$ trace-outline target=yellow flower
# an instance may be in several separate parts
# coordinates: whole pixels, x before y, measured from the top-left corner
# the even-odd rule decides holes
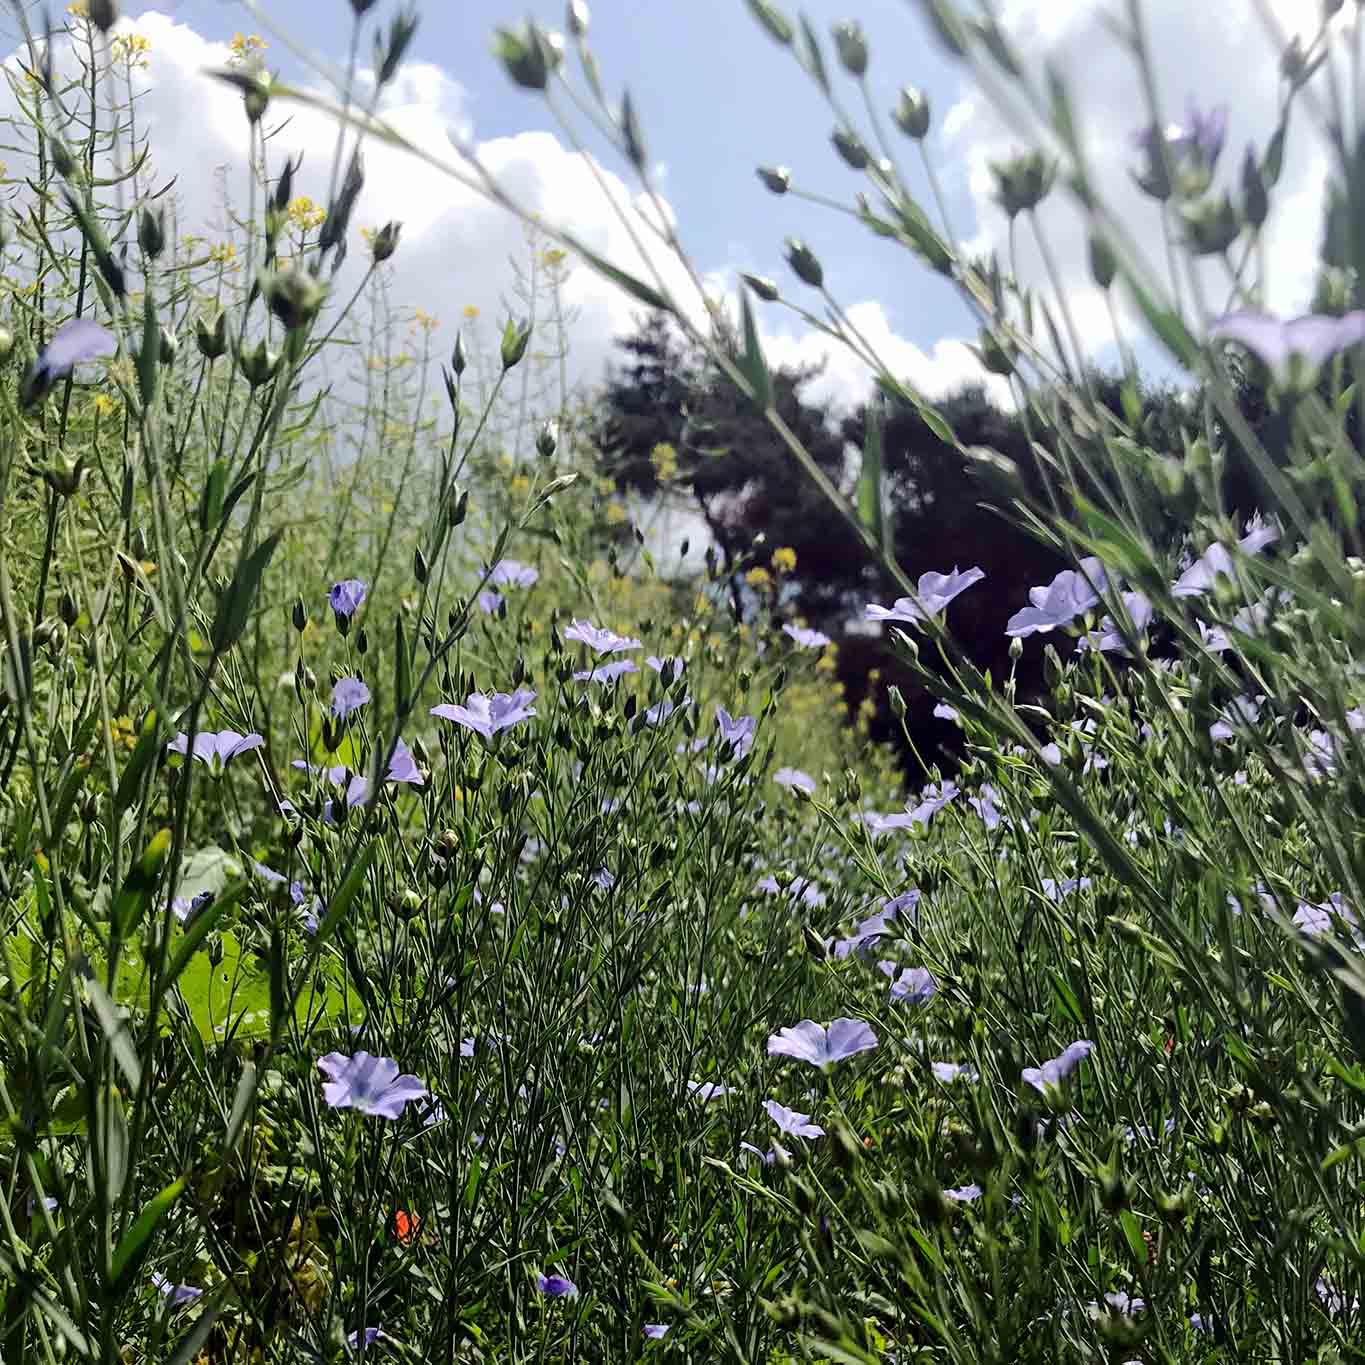
[[[112,397],[104,393],[97,393],[93,400],[93,406],[98,416],[103,417],[113,416],[117,410],[118,405]]]
[[[530,492],[531,484],[529,477],[519,474],[512,478],[509,485],[510,492],[515,496],[523,496]]]
[[[609,525],[618,526],[625,523],[629,517],[625,509],[620,503],[612,501],[606,508],[606,520]]]
[[[66,13],[76,18],[85,19],[89,18],[87,0],[73,0],[66,8]]]
[[[657,478],[660,482],[666,482],[674,478],[678,471],[678,462],[675,448],[670,443],[662,442],[653,447],[650,458]]]
[[[797,553],[790,547],[780,547],[774,550],[771,560],[772,567],[777,573],[793,572],[797,563]]]
[[[425,331],[430,332],[439,326],[439,320],[419,307],[414,309],[414,324]]]
[[[473,321],[478,318],[480,311],[476,305],[470,304],[466,304],[462,311],[464,318],[469,321]]]
[[[816,663],[817,670],[828,673],[834,671],[837,666],[837,663],[834,652],[830,649],[826,649]]]
[[[228,45],[230,51],[229,60],[230,64],[243,63],[260,56],[267,47],[266,41],[257,34],[245,35],[239,32],[234,34]]]
[[[760,566],[756,566],[748,571],[745,576],[746,584],[755,589],[763,589],[771,586],[772,580],[768,570]]]
[[[285,211],[292,226],[301,232],[313,231],[322,226],[326,218],[326,211],[307,196],[297,196],[289,201]]]
[[[542,260],[545,265],[552,269],[560,265],[565,261],[567,254],[563,249],[555,247],[545,250],[542,254]]]
[[[229,242],[221,242],[211,246],[208,253],[208,258],[211,263],[222,265],[227,265],[235,262],[236,254],[235,244]]]
[[[141,34],[133,33],[122,33],[115,36],[110,46],[110,53],[113,60],[126,62],[129,67],[146,68],[151,47],[150,40]]]

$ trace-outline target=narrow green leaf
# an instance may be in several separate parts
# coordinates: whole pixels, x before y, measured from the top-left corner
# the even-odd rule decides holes
[[[182,938],[161,985],[162,994],[171,989],[182,975],[207,936],[217,925],[225,914],[238,900],[248,884],[244,881],[229,887],[217,895],[194,917]]]
[[[244,1065],[235,1095],[227,1126],[224,1147],[224,1161],[235,1150],[243,1132],[256,1093],[257,1071],[254,1063],[247,1061]]]
[[[1193,369],[1199,354],[1199,346],[1179,316],[1171,310],[1161,308],[1146,290],[1131,271],[1120,264],[1120,270],[1134,300],[1149,325],[1175,359],[1187,369]]]
[[[136,796],[146,769],[161,750],[162,733],[154,712],[144,723],[142,732],[120,778],[114,802],[114,827],[118,827],[119,818],[124,811],[128,810]]]
[[[258,594],[264,573],[283,535],[283,531],[277,530],[255,547],[239,565],[232,582],[220,600],[212,635],[214,650],[220,655],[235,643],[245,629]]]
[[[145,1206],[124,1234],[115,1251],[112,1264],[113,1281],[116,1290],[126,1291],[139,1270],[148,1250],[148,1244],[157,1226],[185,1188],[185,1178],[181,1177],[165,1187]]]
[[[394,692],[394,708],[400,714],[405,713],[411,698],[411,667],[401,613],[395,613],[394,667],[395,671]]]
[[[73,966],[83,979],[84,987],[95,1015],[111,1047],[116,1063],[134,1093],[140,1088],[141,1067],[136,1048],[126,1020],[121,1016],[115,1003],[96,978],[88,959],[81,957]]]
[[[671,299],[636,277],[613,265],[575,240],[573,244],[575,250],[601,275],[647,306],[672,314],[676,311]]]
[[[804,14],[799,17],[802,40],[799,53],[802,64],[827,96],[832,92],[818,36]]]
[[[859,516],[865,528],[875,536],[879,551],[886,552],[885,512],[882,485],[882,464],[883,450],[880,407],[873,401],[866,409],[862,464],[857,487],[857,503]]]
[[[140,397],[144,413],[150,411],[156,396],[160,365],[160,335],[157,319],[154,290],[148,286],[144,293],[143,324],[142,337],[137,359],[137,372]]]
[[[741,309],[744,344],[744,353],[740,362],[740,367],[753,392],[754,401],[765,412],[772,404],[772,388],[770,375],[763,352],[750,297],[747,290],[741,292]]]
[[[1148,1257],[1148,1249],[1137,1220],[1131,1210],[1123,1209],[1120,1215],[1120,1222],[1129,1248],[1138,1266],[1146,1266]]]
[[[378,849],[378,841],[372,841],[359,853],[351,870],[331,900],[326,913],[318,928],[314,942],[325,943],[329,935],[348,910],[364,884],[369,868],[375,857]]]

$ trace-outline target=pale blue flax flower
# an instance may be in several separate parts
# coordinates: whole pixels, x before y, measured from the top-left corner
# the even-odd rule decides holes
[[[872,1029],[863,1021],[845,1017],[833,1020],[827,1027],[809,1019],[779,1030],[767,1040],[767,1053],[771,1056],[789,1056],[826,1070],[840,1061],[877,1047],[879,1041]]]
[[[331,1108],[353,1108],[363,1114],[393,1119],[399,1118],[408,1102],[426,1097],[429,1092],[416,1076],[401,1073],[395,1061],[361,1051],[349,1057],[334,1051],[318,1060],[318,1067],[327,1078],[323,1086],[323,1097]]]

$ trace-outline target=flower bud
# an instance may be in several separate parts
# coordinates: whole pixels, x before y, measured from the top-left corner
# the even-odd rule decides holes
[[[1216,198],[1202,200],[1198,204],[1182,206],[1181,214],[1185,229],[1185,243],[1195,255],[1218,255],[1227,250],[1241,233],[1241,221],[1228,195],[1223,194]]]
[[[790,187],[791,174],[789,169],[784,167],[768,167],[760,166],[757,170],[757,174],[766,188],[773,193],[779,195],[787,193]]]
[[[820,936],[810,925],[806,923],[802,929],[803,938],[807,951],[815,961],[824,961],[828,958],[829,952],[824,940]]]
[[[1268,191],[1253,147],[1248,146],[1242,167],[1242,210],[1245,221],[1253,228],[1260,228],[1266,221],[1269,211]]]
[[[550,73],[557,64],[551,47],[538,26],[524,24],[515,30],[499,28],[495,31],[494,51],[511,80],[523,89],[543,91],[547,88]]]
[[[532,334],[531,323],[518,324],[509,319],[503,331],[500,346],[501,360],[504,371],[512,370],[524,357]]]
[[[165,325],[160,325],[158,335],[158,358],[161,364],[168,365],[173,363],[179,348],[179,343],[176,337]]]
[[[831,139],[835,149],[846,164],[855,170],[865,170],[869,164],[871,157],[867,147],[856,133],[845,129],[838,129],[832,135]]]
[[[907,86],[902,88],[898,102],[892,114],[893,120],[905,135],[916,141],[922,140],[927,134],[931,120],[930,103],[924,93],[913,87]]]
[[[980,334],[980,339],[977,353],[984,368],[990,373],[1006,377],[1014,373],[1015,367],[1014,357],[1015,349],[1010,343],[1003,341],[989,330],[983,330]]]
[[[292,609],[292,623],[295,630],[301,633],[307,625],[307,614],[305,605],[301,596],[296,596]]]
[[[270,93],[270,80],[264,72],[258,72],[243,90],[244,109],[250,124],[255,125],[261,121],[269,105]]]
[[[814,288],[820,288],[823,284],[823,269],[818,259],[800,239],[790,237],[785,240],[787,262],[802,282]]]
[[[393,256],[397,248],[402,226],[400,222],[390,221],[375,234],[372,244],[372,258],[375,264],[383,263]]]
[[[746,0],[751,11],[772,39],[782,45],[790,45],[794,36],[794,28],[786,16],[767,0]]]
[[[88,0],[86,9],[89,20],[101,33],[107,35],[118,21],[119,11],[117,0]]]
[[[855,78],[863,78],[867,69],[869,52],[865,34],[861,25],[856,20],[846,20],[834,25],[832,32],[838,56],[846,71]]]
[[[140,248],[147,257],[154,260],[159,257],[164,249],[165,241],[164,212],[159,208],[144,207],[139,218],[138,239]]]
[[[457,379],[461,378],[467,366],[467,360],[461,333],[457,333],[456,340],[452,351],[451,368]]]
[[[227,349],[226,314],[221,309],[216,315],[211,329],[202,317],[195,320],[195,341],[202,356],[211,361],[221,357]]]
[[[897,721],[903,721],[907,712],[907,706],[903,695],[898,686],[893,684],[888,689],[888,702],[893,715]]]
[[[238,355],[238,363],[243,375],[253,389],[261,386],[273,377],[278,367],[279,361],[278,353],[268,348],[263,339],[253,349],[240,351]]]
[[[284,271],[275,272],[263,282],[263,289],[270,311],[290,331],[307,326],[315,319],[328,292],[327,286],[309,271],[304,269],[291,268]]]
[[[990,164],[997,185],[996,200],[1010,218],[1035,209],[1051,189],[1056,173],[1056,163],[1037,150],[1017,156],[1006,162]]]
[[[552,421],[547,421],[542,427],[536,439],[536,451],[543,459],[549,459],[555,454],[558,443],[558,434],[556,424]]]
[[[744,273],[740,276],[745,283],[758,298],[765,302],[776,302],[780,296],[779,289],[775,282],[765,277]]]
[[[1106,239],[1097,233],[1091,232],[1089,239],[1089,261],[1092,278],[1101,290],[1109,290],[1117,273],[1117,259],[1113,250]]]

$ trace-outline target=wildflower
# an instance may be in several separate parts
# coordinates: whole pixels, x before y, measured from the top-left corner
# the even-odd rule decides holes
[[[1153,126],[1135,134],[1135,143],[1145,154],[1145,164],[1135,177],[1140,188],[1156,200],[1167,200],[1175,191],[1188,198],[1198,197],[1208,188],[1223,147],[1226,133],[1227,109],[1223,105],[1202,113],[1191,99],[1185,125],[1168,125],[1164,130]]]
[[[975,1068],[969,1065],[949,1062],[936,1061],[931,1063],[932,1072],[936,1080],[946,1084],[950,1084],[960,1078],[972,1082],[979,1080],[979,1074]]]
[[[171,907],[173,913],[182,925],[186,925],[206,906],[215,898],[212,891],[204,890],[191,897],[174,897]]]
[[[774,571],[778,573],[789,573],[795,570],[797,563],[797,553],[792,547],[784,546],[774,550],[770,562]]]
[[[808,878],[797,876],[790,883],[787,891],[807,905],[816,908],[825,905],[825,894]],[[755,889],[772,894],[780,894],[781,890],[774,876],[770,875],[760,880]]]
[[[477,604],[481,612],[487,615],[494,615],[504,602],[503,596],[498,592],[491,590],[485,590],[478,593]]]
[[[801,626],[788,623],[781,628],[799,647],[807,649],[822,649],[832,642],[830,637],[822,632]]]
[[[772,580],[771,576],[767,569],[761,566],[757,566],[749,569],[745,576],[745,581],[748,586],[756,590],[764,589],[771,586]]]
[[[530,587],[538,581],[539,573],[535,568],[511,559],[502,559],[492,568],[488,580],[496,586],[505,587]]]
[[[600,665],[590,670],[577,671],[573,675],[574,680],[580,682],[599,683],[612,682],[623,676],[639,672],[638,667],[632,660],[618,660],[606,664]]]
[[[364,1114],[397,1120],[408,1102],[426,1097],[429,1092],[416,1076],[400,1074],[397,1062],[361,1051],[350,1057],[334,1052],[319,1059],[318,1067],[328,1079],[323,1086],[324,1100],[333,1109],[353,1108]]]
[[[1084,890],[1091,886],[1091,879],[1087,877],[1065,879],[1058,881],[1052,878],[1042,878],[1041,885],[1044,894],[1049,901],[1058,902],[1079,889]]]
[[[773,774],[773,780],[789,791],[800,791],[808,795],[814,794],[816,787],[815,779],[801,770],[789,767],[781,767]]]
[[[841,940],[834,945],[834,955],[836,959],[841,960],[864,951],[873,946],[883,937],[892,931],[890,921],[894,916],[883,913],[868,918],[860,924],[852,937]]]
[[[113,354],[117,349],[117,340],[112,332],[87,317],[71,320],[59,327],[39,354],[24,378],[21,393],[23,404],[28,407],[44,398],[57,381],[67,375],[78,364]]]
[[[577,1297],[579,1291],[574,1282],[566,1277],[555,1274],[547,1276],[541,1273],[537,1278],[537,1288],[540,1293],[548,1297],[565,1297],[572,1298]]]
[[[663,1339],[671,1328],[666,1324],[648,1323],[643,1325],[643,1334],[647,1339],[656,1340]]]
[[[891,608],[869,603],[865,608],[865,619],[874,622],[889,622],[913,625],[937,615],[958,595],[967,588],[984,578],[984,571],[977,566],[961,572],[955,567],[949,574],[928,571],[920,577],[916,594],[912,597],[899,597]]]
[[[1310,315],[1282,321],[1264,313],[1245,310],[1229,314],[1213,323],[1209,330],[1210,340],[1235,340],[1256,355],[1270,371],[1276,383],[1286,390],[1301,392],[1311,389],[1322,366],[1334,355],[1365,340],[1365,311],[1357,310],[1340,317]]]
[[[732,746],[736,757],[742,757],[748,754],[752,746],[756,727],[756,719],[749,716],[731,717],[725,709],[716,705],[716,722],[722,743]]]
[[[421,1219],[404,1210],[396,1209],[394,1215],[394,1234],[397,1240],[404,1246],[409,1246],[415,1241],[420,1231]],[[425,1120],[423,1126],[431,1126]]]
[[[1345,905],[1342,892],[1331,893],[1325,902],[1318,904],[1299,902],[1292,922],[1307,935],[1316,937],[1331,931],[1333,917],[1340,917],[1346,924],[1354,928],[1359,924],[1356,915]]]
[[[1201,596],[1213,587],[1219,576],[1233,578],[1234,567],[1231,555],[1225,546],[1216,542],[1182,573],[1172,586],[1172,595],[1176,597]],[[1237,547],[1244,555],[1253,556],[1278,538],[1278,528],[1265,523],[1251,522]]]
[[[925,1004],[938,992],[938,985],[930,971],[923,967],[904,968],[898,977],[894,976],[898,965],[891,961],[882,961],[878,965],[883,974],[893,978],[888,998],[892,1003],[903,1002],[913,1005]]]
[[[1009,618],[1005,633],[1014,638],[1025,638],[1036,633],[1043,634],[1068,623],[1094,606],[1100,600],[1100,593],[1107,585],[1107,575],[1098,558],[1091,556],[1081,560],[1079,570],[1063,570],[1045,587],[1034,587],[1029,590],[1030,606],[1021,609]]]
[[[621,526],[628,520],[628,514],[625,508],[617,501],[612,501],[606,506],[605,517],[608,526]]]
[[[1146,1304],[1142,1298],[1131,1297],[1124,1291],[1115,1291],[1104,1294],[1104,1301],[1108,1308],[1123,1316],[1132,1316],[1145,1310]],[[1098,1303],[1092,1301],[1088,1306],[1093,1316],[1102,1312]]]
[[[362,1352],[385,1336],[381,1329],[376,1327],[366,1327],[350,1332],[347,1337],[347,1347],[353,1351]]]
[[[941,702],[935,705],[932,713],[935,718],[941,719],[952,722],[956,722],[960,719],[958,711],[950,705]]]
[[[717,1082],[700,1082],[689,1080],[687,1085],[690,1095],[706,1103],[732,1093],[734,1088]]]
[[[1316,780],[1332,774],[1337,767],[1337,746],[1334,737],[1322,729],[1314,729],[1309,732],[1303,759],[1303,771],[1308,778]]]
[[[642,643],[637,639],[620,636],[608,628],[598,627],[587,621],[575,619],[564,632],[564,639],[583,643],[598,654],[607,654],[642,648]]]
[[[366,582],[356,579],[349,579],[334,583],[328,594],[329,605],[337,618],[348,621],[366,600],[368,589]]]
[[[1032,1086],[1040,1093],[1045,1093],[1047,1085],[1056,1085],[1072,1071],[1079,1061],[1089,1056],[1095,1046],[1090,1040],[1080,1040],[1071,1044],[1059,1055],[1044,1062],[1041,1068],[1027,1067],[1022,1070],[1021,1079]]]
[[[981,1197],[983,1192],[980,1185],[974,1183],[966,1186],[942,1190],[944,1197],[955,1202],[973,1202]]]
[[[977,796],[967,798],[968,803],[983,822],[987,830],[992,832],[999,827],[1003,819],[994,801],[1000,795],[991,784],[983,784]]]
[[[782,1133],[792,1136],[813,1138],[825,1135],[825,1130],[819,1125],[810,1122],[810,1115],[799,1112],[782,1105],[772,1098],[764,1101],[764,1107],[769,1116]]]
[[[431,708],[430,714],[456,723],[479,734],[490,742],[494,735],[534,716],[536,712],[531,705],[536,696],[534,691],[520,689],[511,694],[497,693],[488,696],[478,693],[469,694],[463,707],[444,703]]]
[[[339,680],[334,686],[330,708],[332,716],[340,720],[346,719],[355,711],[370,701],[372,695],[366,684],[358,678],[346,677]]]
[[[767,1044],[768,1056],[786,1056],[805,1061],[824,1070],[858,1053],[875,1049],[879,1043],[876,1035],[865,1022],[845,1017],[833,1020],[828,1027],[806,1019],[769,1037]]]
[[[684,709],[692,704],[692,698],[688,696],[677,703],[667,699],[663,700],[647,709],[644,713],[645,723],[651,726],[656,726],[664,723],[676,712]]]
[[[1083,636],[1078,644],[1081,649],[1092,649],[1098,652],[1112,652],[1127,655],[1126,644],[1112,617],[1107,615],[1102,618],[1098,630],[1090,632]],[[1141,634],[1146,631],[1154,615],[1152,604],[1142,593],[1135,591],[1122,593],[1123,604],[1136,633]]]
[[[1216,742],[1231,740],[1238,731],[1255,724],[1259,717],[1260,709],[1259,703],[1243,693],[1232,699],[1222,712],[1219,719],[1209,727],[1209,737]]]
[[[396,741],[385,774],[385,781],[419,786],[424,785],[424,775],[411,753],[400,736]]]
[[[176,1284],[158,1272],[151,1272],[151,1283],[168,1301],[171,1307],[180,1307],[201,1297],[204,1291],[200,1288],[186,1284]]]
[[[231,758],[263,746],[265,742],[262,736],[254,732],[244,735],[231,729],[218,732],[198,732],[194,738],[192,757],[206,764],[214,774],[220,773]],[[189,750],[189,737],[182,731],[167,746],[168,750],[186,756]]]
[[[667,667],[672,669],[672,678],[675,682],[682,674],[685,668],[685,662],[681,657],[673,656],[660,657],[651,655],[646,658],[645,664],[655,672],[662,674]]]

